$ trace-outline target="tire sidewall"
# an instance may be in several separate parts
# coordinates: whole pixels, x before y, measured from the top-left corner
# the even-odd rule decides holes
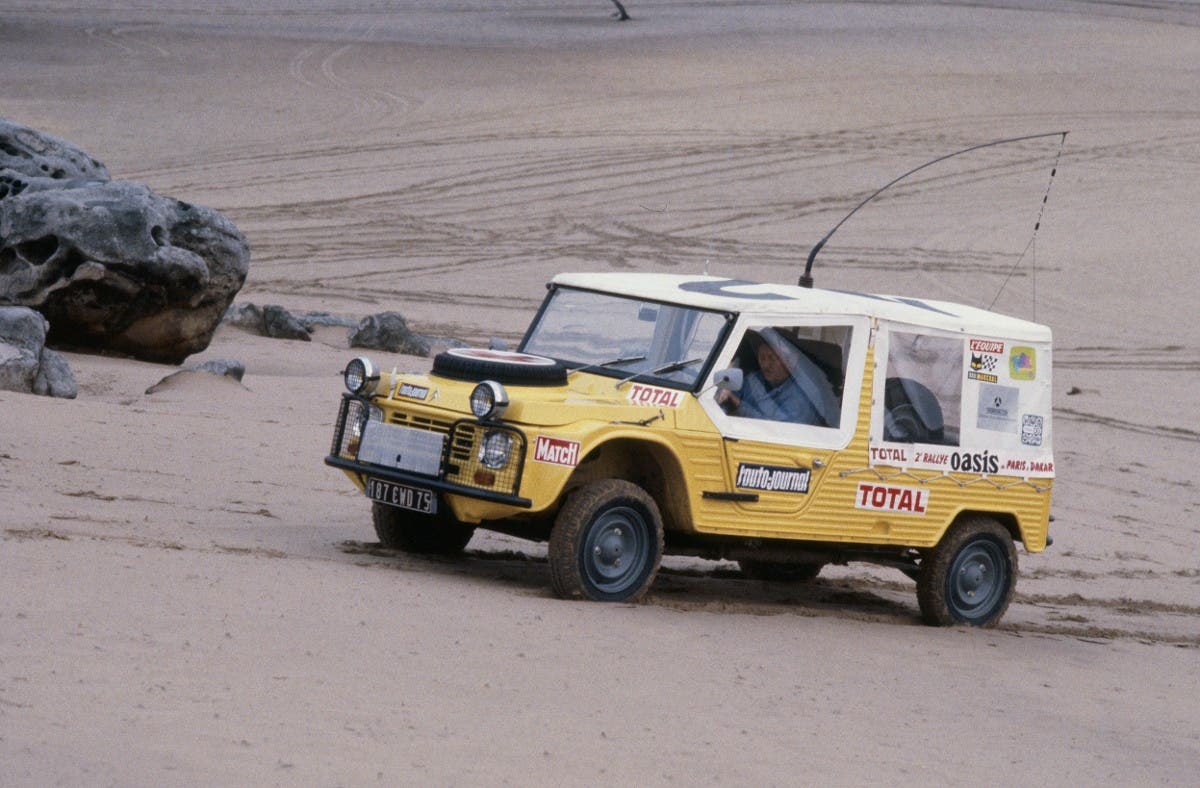
[[[641,598],[652,583],[661,561],[663,550],[663,529],[661,515],[653,499],[637,485],[623,480],[608,479],[590,483],[574,491],[569,497],[557,516],[550,538],[549,556],[552,584],[556,594],[565,598],[583,598],[595,601],[617,601],[634,602]],[[597,573],[592,553],[596,549],[598,533],[615,524],[611,517],[619,517],[623,509],[636,515],[636,522],[628,523],[638,531],[636,541],[642,548],[637,560],[637,571],[622,581],[617,590],[602,588],[591,577]]]
[[[971,517],[957,523],[924,561],[918,577],[918,599],[924,620],[931,625],[991,627],[998,623],[1014,596],[1018,572],[1017,554],[1011,536],[1003,526],[989,517]],[[965,566],[961,562],[969,553],[984,549],[995,568],[1002,573],[1001,586],[988,597],[994,597],[988,605],[972,614],[956,602],[955,578],[952,573],[959,571]]]
[[[581,579],[586,595],[592,599],[604,601],[621,601],[638,594],[630,594],[630,589],[637,589],[644,585],[657,564],[654,554],[653,515],[641,502],[634,498],[617,498],[597,510],[580,532],[576,542],[576,558],[580,566]],[[599,536],[596,532],[604,528],[603,524],[608,517],[623,514],[623,510],[636,514],[636,519],[624,519],[625,523],[635,530],[639,549],[636,559],[638,566],[636,574],[622,577],[622,584],[619,590],[606,590],[596,583],[593,577],[600,572],[595,562],[593,551],[595,538]]]
[[[534,386],[554,386],[565,385],[567,380],[567,370],[560,362],[544,357],[505,351],[485,351],[467,348],[447,350],[434,357],[431,374],[457,380],[469,381],[494,380],[503,384]],[[494,357],[486,358],[470,353],[487,354]]]

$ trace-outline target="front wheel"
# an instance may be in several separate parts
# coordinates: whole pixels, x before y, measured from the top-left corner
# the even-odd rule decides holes
[[[994,626],[1004,614],[1014,594],[1018,564],[1016,551],[1011,535],[1001,524],[988,517],[970,517],[955,524],[929,556],[923,560],[917,582],[918,603],[925,623],[937,626],[961,624],[984,627]]]
[[[408,511],[373,501],[372,508],[372,517],[375,530],[382,546],[388,548],[410,553],[452,555],[461,553],[473,535],[474,528],[458,522],[447,514],[427,515]]]
[[[653,499],[641,488],[627,481],[610,479],[591,483],[573,492],[559,513],[551,532],[549,547],[549,564],[553,589],[557,595],[566,598],[580,597],[595,601],[637,601],[652,583],[660,564],[663,551],[663,527],[660,513]]]

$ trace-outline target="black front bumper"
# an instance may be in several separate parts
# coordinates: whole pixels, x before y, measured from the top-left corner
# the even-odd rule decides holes
[[[526,509],[532,508],[532,499],[467,487],[442,480],[373,465],[368,465],[334,455],[330,455],[325,458],[326,465],[363,476],[369,476],[377,478],[435,490],[445,493]]]

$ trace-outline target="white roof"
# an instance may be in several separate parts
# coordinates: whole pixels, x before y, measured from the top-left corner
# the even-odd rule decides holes
[[[1052,332],[1047,326],[957,303],[906,297],[800,287],[708,276],[643,273],[567,273],[554,276],[553,284],[734,313],[817,315],[859,315],[960,333],[1049,343]]]

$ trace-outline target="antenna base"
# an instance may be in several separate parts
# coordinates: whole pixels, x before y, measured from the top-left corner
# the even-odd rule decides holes
[[[812,289],[814,285],[814,280],[812,276],[807,273],[800,275],[798,282],[798,286],[805,288]]]

